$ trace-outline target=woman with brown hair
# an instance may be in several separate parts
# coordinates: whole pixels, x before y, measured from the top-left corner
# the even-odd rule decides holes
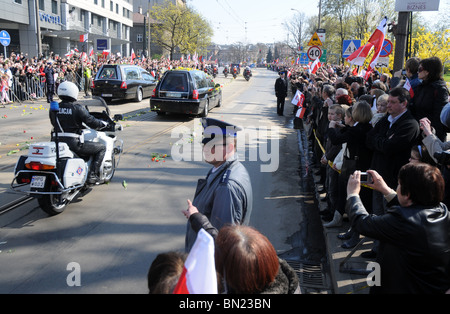
[[[296,294],[300,293],[299,281],[296,273],[286,262],[278,257],[274,248],[268,238],[252,227],[246,226],[234,225],[222,227],[219,232],[216,239],[215,259],[216,261],[216,270],[223,280],[223,285],[227,294]]]
[[[379,265],[381,272],[378,276],[379,283],[371,288],[371,293],[434,294],[447,292],[450,286],[450,216],[448,208],[443,204],[445,184],[439,169],[425,163],[408,163],[400,169],[398,177],[398,186],[396,191],[390,188],[376,171],[370,170],[366,171],[372,176],[372,183],[368,185],[383,194],[388,202],[389,209],[384,215],[374,216],[369,215],[359,197],[360,187],[360,171],[356,171],[350,177],[347,188],[347,199],[346,210],[352,225],[357,231],[366,236],[381,241],[376,261]]]

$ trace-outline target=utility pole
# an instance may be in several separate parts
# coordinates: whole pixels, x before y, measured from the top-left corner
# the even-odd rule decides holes
[[[36,29],[37,40],[38,56],[38,60],[41,56],[42,52],[42,45],[40,27],[39,6],[39,0],[35,0],[35,9]]]
[[[148,26],[148,45],[147,43],[148,50],[148,54],[147,58],[151,60],[151,25],[150,8],[147,12]]]
[[[396,43],[394,59],[394,65],[393,67],[394,73],[402,69],[404,65],[405,59],[405,55],[407,46],[408,30],[408,26],[410,22],[410,16],[411,16],[410,12],[399,12],[398,17],[398,25],[394,26],[392,31],[396,39]]]

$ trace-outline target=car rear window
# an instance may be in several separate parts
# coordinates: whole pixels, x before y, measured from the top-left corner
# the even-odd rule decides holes
[[[188,84],[187,77],[186,73],[180,73],[172,72],[167,74],[165,78],[161,84],[160,90],[163,91],[168,91],[187,92],[188,90]]]
[[[116,68],[114,67],[103,67],[100,72],[98,76],[99,79],[117,79],[118,77],[117,78]]]

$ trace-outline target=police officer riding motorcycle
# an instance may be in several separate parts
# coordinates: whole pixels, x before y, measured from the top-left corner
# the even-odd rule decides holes
[[[252,76],[252,73],[250,67],[247,66],[244,70],[243,75],[246,80],[249,81],[251,76]]]
[[[85,141],[82,135],[82,130],[85,129],[84,124],[93,129],[98,130],[106,127],[109,123],[96,118],[89,113],[86,108],[76,102],[79,91],[77,86],[73,83],[67,81],[60,84],[58,88],[58,96],[62,101],[59,105],[59,112],[50,112],[50,118],[54,131],[58,133],[59,141],[64,142],[68,145],[70,149],[78,155],[85,156],[94,156],[91,168],[87,178],[88,183],[93,184],[99,183],[100,179],[99,177],[100,169],[106,150],[105,144],[99,142]],[[52,133],[52,139],[53,141],[56,133]]]

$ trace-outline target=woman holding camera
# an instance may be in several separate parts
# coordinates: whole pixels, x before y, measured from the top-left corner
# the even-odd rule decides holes
[[[390,188],[376,171],[367,170],[372,177],[372,183],[368,185],[383,194],[388,202],[389,210],[383,215],[371,217],[364,207],[359,196],[360,190],[360,171],[356,171],[350,177],[347,188],[347,199],[346,210],[352,225],[357,231],[366,236],[381,241],[376,261],[380,267],[378,283],[371,288],[370,293],[397,294],[444,294],[450,287],[450,214],[447,206],[441,203],[444,196],[444,180],[439,169],[425,163],[409,163],[401,168],[398,177],[398,184],[396,192]]]

